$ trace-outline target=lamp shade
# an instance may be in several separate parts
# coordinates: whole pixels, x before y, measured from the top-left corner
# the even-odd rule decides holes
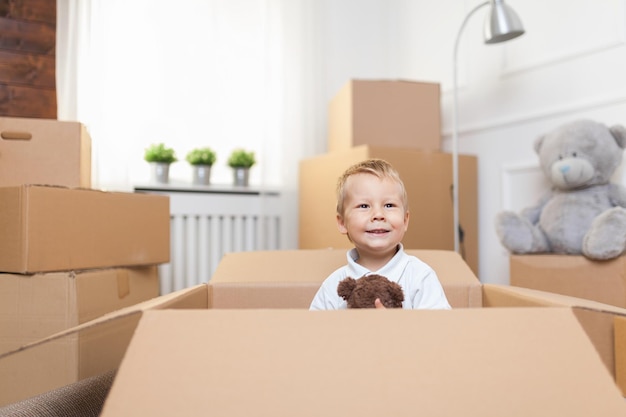
[[[484,31],[484,35],[485,43],[490,44],[502,42],[518,37],[524,33],[524,29],[520,19],[513,9],[506,5],[503,0],[491,0],[491,5],[490,12],[485,22]]]

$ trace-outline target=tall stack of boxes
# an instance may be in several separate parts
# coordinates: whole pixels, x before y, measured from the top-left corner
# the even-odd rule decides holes
[[[96,318],[106,313],[159,296],[158,264],[169,262],[169,200],[167,196],[102,191],[91,188],[91,139],[85,127],[80,123],[41,119],[15,118],[0,118],[0,330],[0,354]],[[65,351],[67,359],[62,366],[66,374],[44,375],[32,385],[45,384],[47,378],[66,377],[68,383],[81,378],[72,363],[80,353],[80,339],[53,347]]]
[[[368,158],[382,158],[394,165],[403,179],[409,196],[410,222],[403,244],[407,249],[454,249],[452,189],[452,154],[441,152],[440,86],[436,83],[390,80],[350,80],[331,101],[328,110],[328,153],[301,161],[299,176],[299,249],[348,248],[352,246],[347,238],[338,232],[335,221],[336,196],[335,191],[337,179],[346,168],[352,164]],[[461,230],[461,254],[474,273],[478,274],[478,247],[477,160],[475,156],[459,155],[459,221]]]

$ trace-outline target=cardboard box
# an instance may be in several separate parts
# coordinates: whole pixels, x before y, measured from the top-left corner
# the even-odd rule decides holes
[[[593,261],[583,256],[544,254],[534,255],[510,255],[510,283],[515,286],[534,289],[588,299],[620,307],[626,307],[626,255],[611,260],[603,261]]]
[[[207,289],[210,285],[203,284],[196,287],[170,294],[106,316],[94,321],[62,334],[8,355],[0,356],[0,370],[3,374],[11,376],[5,382],[10,389],[0,389],[0,404],[6,404],[23,399],[25,394],[16,393],[16,387],[27,388],[33,396],[39,392],[33,392],[34,387],[26,381],[36,375],[37,384],[48,383],[48,390],[59,387],[59,376],[63,374],[64,369],[59,365],[61,361],[51,360],[66,353],[58,345],[56,350],[51,349],[65,337],[78,337],[85,342],[81,344],[82,355],[72,358],[84,373],[83,378],[99,374],[118,367],[126,348],[134,333],[137,323],[144,312],[155,309],[188,308],[203,310],[207,307]],[[542,299],[542,292],[537,291],[492,285],[484,286],[485,293],[490,300],[485,306],[496,309],[499,307],[552,305],[560,310],[559,303],[554,303],[549,299],[558,295],[545,293],[546,300]],[[573,307],[565,309],[572,312],[583,311],[585,307]],[[201,338],[196,341],[206,340],[210,345],[216,338]],[[497,338],[493,333],[484,342]],[[8,401],[10,393],[14,395],[12,401]],[[49,385],[55,380],[58,385]],[[169,380],[170,376],[165,376],[163,380]],[[179,387],[186,392],[186,386]],[[475,322],[476,327],[482,325]],[[473,327],[467,326],[465,331]],[[523,370],[517,370],[523,374]]]
[[[11,186],[27,184],[45,184],[72,187],[91,188],[91,139],[84,124],[76,122],[69,122],[47,119],[23,118],[0,117],[0,186]]]
[[[11,353],[0,355],[0,374],[9,376],[9,381],[0,377],[0,404],[6,404],[62,386],[61,376],[65,376],[66,384],[118,368],[130,339],[142,332],[135,329],[144,312],[157,309],[189,308],[203,310],[240,312],[246,308],[253,315],[268,309],[280,310],[288,314],[296,310],[323,315],[327,312],[308,312],[309,298],[302,295],[293,297],[300,302],[290,304],[277,296],[270,302],[263,298],[273,289],[288,294],[286,288],[291,287],[292,293],[311,290],[304,285],[340,262],[339,250],[244,252],[227,255],[216,272],[215,281],[170,294],[112,313]],[[609,381],[614,373],[614,359],[624,352],[614,352],[612,320],[616,317],[626,317],[626,310],[591,301],[533,290],[496,285],[481,285],[457,253],[450,251],[411,251],[434,266],[457,315],[467,311],[487,309],[497,311],[509,309],[526,318],[526,310],[565,310],[577,320],[577,328],[596,349],[595,360],[608,376]],[[507,380],[501,380],[500,389],[492,392],[483,390],[483,367],[494,368],[488,363],[469,370],[474,382],[467,388],[476,387],[476,379],[480,378],[480,390],[476,391],[482,401],[489,401],[489,397],[522,391],[540,381],[546,396],[546,410],[567,400],[552,396],[552,388],[547,385],[549,378],[544,381],[541,367],[533,365],[531,373],[527,362],[519,359],[516,351],[501,351],[498,357],[511,362],[506,369],[513,367],[521,385],[506,385]],[[507,321],[512,332],[521,337],[515,337],[506,331],[511,343],[523,350],[527,343],[540,347],[542,338],[532,330],[532,323],[550,323],[558,328],[550,331],[558,336],[562,334],[560,312],[555,316],[534,317],[523,326]],[[457,346],[440,346],[440,355],[436,362],[443,367],[454,367],[458,372],[474,359],[472,351],[466,350],[469,339]],[[490,324],[471,314],[444,332],[472,335]],[[545,347],[546,360],[559,362],[562,357],[578,351],[582,342],[569,339],[569,332],[564,333],[564,344],[575,344],[560,351],[561,347],[548,343]],[[173,387],[171,381],[178,376],[175,372],[169,377],[170,398],[179,398],[188,391],[187,383],[198,383],[192,379],[200,374],[193,371]],[[575,380],[585,386],[600,371],[586,372],[575,367],[562,375],[567,384]],[[224,348],[217,334],[200,333],[192,345],[205,347],[205,343]],[[274,343],[280,351],[284,337],[298,337],[303,331],[299,325],[284,334],[277,331]],[[502,333],[492,329],[477,346],[489,346]],[[65,348],[62,342],[67,339],[80,341],[80,350]],[[448,351],[465,352],[462,360],[448,359]],[[247,328],[251,335],[264,327],[254,323]],[[450,288],[460,295],[465,284],[467,297],[450,296]],[[221,323],[226,330],[231,323],[228,319]],[[28,382],[37,378],[39,386],[35,387]],[[230,280],[228,292],[219,293]],[[528,408],[519,408],[520,415],[536,415],[522,412]],[[185,353],[185,357],[193,362],[197,359]],[[202,361],[210,360],[208,349]],[[313,269],[301,268],[303,261]],[[222,299],[218,308],[216,294]],[[302,271],[304,275],[294,274],[294,270]],[[446,380],[442,379],[440,385],[445,388]],[[144,385],[128,389],[133,392]],[[593,361],[585,356],[582,362]],[[152,400],[161,401],[155,394]],[[401,358],[396,355],[386,355],[393,358]],[[207,413],[206,408],[197,412]],[[393,327],[399,327],[394,319]]]
[[[343,86],[329,104],[328,113],[328,152],[346,150],[354,146],[369,145],[439,151],[441,144],[440,85],[436,83],[419,82],[398,80],[352,80]]]
[[[209,414],[219,416],[276,415],[321,416],[331,410],[333,415],[379,416],[387,414],[397,416],[427,415],[448,416],[590,416],[622,416],[626,414],[626,403],[596,354],[571,310],[558,308],[494,309],[428,310],[358,310],[315,312],[299,310],[184,310],[146,311],[140,320],[101,413],[101,417],[167,415],[192,416]]]
[[[616,344],[619,333],[618,327],[614,321],[626,318],[626,309],[589,300],[537,290],[508,286],[489,284],[483,284],[482,306],[486,308],[491,307],[559,307],[571,308],[587,336],[594,346],[606,368],[616,381],[622,392],[626,397],[626,380],[618,380],[619,364],[626,362],[626,350],[619,348]]]
[[[158,297],[108,313],[95,319],[24,346],[19,349],[0,355],[0,406],[17,402],[118,368],[143,311],[150,309],[173,308],[207,308],[207,284],[202,285]]]
[[[452,154],[437,152],[424,152],[405,149],[365,146],[360,146],[347,150],[301,160],[299,170],[299,249],[340,248],[353,247],[346,236],[339,233],[336,223],[336,186],[338,178],[352,164],[371,158],[379,158],[387,160],[398,170],[404,182],[409,198],[410,219],[409,228],[403,241],[404,248],[454,250],[452,187]],[[464,230],[461,248],[465,260],[474,272],[478,274],[478,213],[477,160],[475,156],[459,155],[459,209],[460,227]]]
[[[222,309],[235,308],[308,308],[321,283],[336,269],[347,263],[347,249],[310,249],[304,250],[261,251],[227,253],[223,257],[210,281],[209,307]],[[417,257],[431,266],[437,273],[451,306],[455,308],[481,307],[481,286],[475,275],[458,253],[453,251],[433,250],[408,250],[406,252]]]
[[[346,249],[324,249],[318,250],[269,251],[226,253],[210,281],[208,303],[210,309],[307,309],[322,281],[333,271],[346,263]],[[582,327],[594,345],[608,371],[614,376],[616,371],[616,357],[620,351],[614,349],[614,338],[613,321],[614,317],[626,316],[626,309],[579,298],[524,288],[485,284],[480,284],[476,276],[459,254],[453,251],[433,250],[406,250],[409,254],[414,255],[428,264],[436,271],[452,309],[491,307],[557,307],[572,308]],[[626,379],[621,387],[626,395]],[[296,267],[307,264],[307,268]],[[626,362],[626,349],[623,353]],[[293,273],[298,268],[298,274]]]
[[[204,284],[153,299],[107,315],[34,343],[16,351],[0,355],[0,375],[9,375],[6,379],[0,378],[0,405],[12,403],[71,383],[109,371],[118,367],[142,312],[150,309],[173,308],[226,309],[307,309],[321,282],[335,269],[346,262],[346,251],[342,249],[324,249],[318,250],[261,251],[228,253],[222,259],[209,285]],[[482,295],[480,284],[473,273],[457,253],[449,251],[409,250],[410,254],[417,256],[435,268],[453,307],[480,307]],[[30,379],[38,379],[36,384],[29,383]]]
[[[118,368],[143,312],[156,309],[209,309],[210,302],[206,295],[211,293],[211,284],[202,284],[197,286],[153,299],[112,313],[25,347],[17,351],[0,355],[0,374],[9,375],[10,379],[0,379],[0,405],[12,403],[73,382]],[[609,333],[604,325],[598,326],[590,317],[601,322],[623,316],[625,310],[584,300],[533,290],[487,284],[482,287],[485,307],[495,308],[504,307],[550,307],[571,309],[575,315],[597,350],[605,364],[615,355],[619,359],[618,351],[605,353],[602,346],[609,346],[613,339],[612,328]],[[242,308],[247,309],[250,299],[240,298],[243,302]],[[295,308],[305,309],[305,304]],[[240,285],[241,290],[245,291],[245,285]],[[588,319],[581,322],[581,317]],[[264,295],[257,291],[258,296]],[[36,385],[30,382],[36,380]]]
[[[0,272],[29,273],[157,264],[169,262],[170,241],[169,230],[170,225],[169,200],[167,196],[66,188],[60,187],[27,185],[19,187],[0,187]]]
[[[0,328],[3,329],[0,341],[0,353],[12,350],[96,318],[106,313],[157,297],[159,293],[159,280],[157,266],[142,267],[44,273],[32,275],[0,274]]]

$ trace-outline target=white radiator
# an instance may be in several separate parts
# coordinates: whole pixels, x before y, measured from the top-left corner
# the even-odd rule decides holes
[[[186,192],[172,188],[166,192],[161,188],[158,193],[168,195],[170,199],[170,239],[171,243],[170,262],[159,266],[161,295],[209,281],[223,255],[228,252],[259,250],[277,250],[281,248],[281,212],[280,195],[276,193],[243,192]]]

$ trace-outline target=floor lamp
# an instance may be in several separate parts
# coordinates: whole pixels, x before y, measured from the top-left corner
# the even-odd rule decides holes
[[[454,246],[456,252],[460,252],[459,208],[458,135],[457,59],[458,47],[462,32],[471,16],[482,7],[490,5],[490,12],[485,22],[484,31],[484,40],[486,44],[491,44],[504,42],[522,35],[524,31],[522,24],[516,13],[508,6],[504,4],[504,0],[490,0],[478,5],[474,8],[466,15],[457,34],[454,47],[453,70],[453,114],[452,121],[453,125],[452,142],[453,188],[452,192],[453,208]]]

